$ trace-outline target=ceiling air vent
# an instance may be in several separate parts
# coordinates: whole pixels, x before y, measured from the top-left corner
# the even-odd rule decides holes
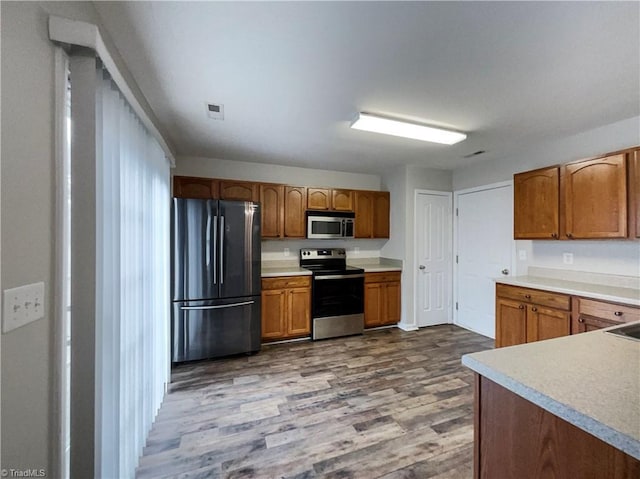
[[[216,103],[206,103],[207,111],[207,115],[210,119],[219,120],[224,120],[224,105]]]
[[[487,151],[484,150],[479,150],[470,154],[465,155],[463,158],[469,158],[483,154]]]

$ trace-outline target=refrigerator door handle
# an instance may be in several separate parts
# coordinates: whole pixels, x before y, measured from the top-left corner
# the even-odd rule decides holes
[[[219,253],[220,275],[220,284],[224,284],[224,248],[225,226],[225,217],[220,215],[220,246]]]
[[[248,301],[236,303],[222,305],[208,306],[183,306],[179,309],[184,310],[205,310],[222,309],[241,306],[250,305],[256,302],[252,300],[253,301]]]
[[[213,273],[213,284],[216,285],[217,283],[217,273],[215,265],[215,258],[217,243],[217,238],[218,236],[217,231],[217,227],[218,215],[214,216],[213,227],[214,231],[213,232],[213,244],[211,248],[211,250],[213,253],[214,260],[214,264],[212,265]]]

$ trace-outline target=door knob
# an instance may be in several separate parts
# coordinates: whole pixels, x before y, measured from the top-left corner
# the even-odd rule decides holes
[[[423,265],[420,265],[419,268],[420,270],[424,270],[427,268]]]
[[[500,272],[504,275],[508,275],[509,273],[509,269],[506,268],[504,269]]]

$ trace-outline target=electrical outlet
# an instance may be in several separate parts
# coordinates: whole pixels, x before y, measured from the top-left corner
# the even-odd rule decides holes
[[[44,283],[41,282],[5,290],[3,300],[3,334],[36,320],[44,318]]]
[[[354,246],[354,254],[357,255],[360,253],[360,248],[356,246],[355,248]]]
[[[573,254],[571,253],[563,253],[563,263],[568,265],[573,264]]]
[[[284,248],[284,256],[286,257],[290,256],[290,249],[288,248]]]
[[[522,250],[518,250],[518,254],[519,260],[523,260],[523,261],[527,259],[527,251],[523,249]]]

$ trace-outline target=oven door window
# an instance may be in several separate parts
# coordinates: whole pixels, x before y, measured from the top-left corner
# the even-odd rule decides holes
[[[313,220],[311,226],[312,234],[317,235],[324,235],[341,236],[341,221]]]
[[[313,283],[313,309],[312,314],[313,318],[327,317],[356,314],[360,314],[364,312],[364,278],[355,278],[316,280]]]

